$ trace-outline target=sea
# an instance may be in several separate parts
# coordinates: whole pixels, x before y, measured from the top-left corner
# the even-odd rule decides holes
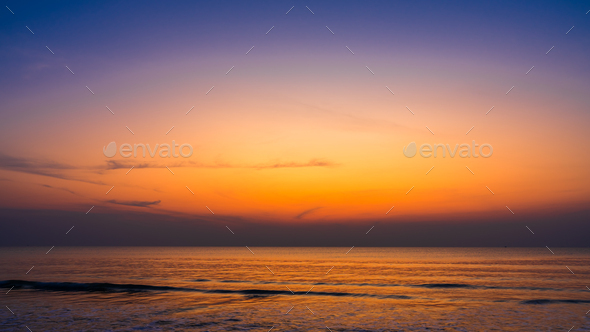
[[[267,247],[53,247],[0,247],[0,331],[327,331],[590,331],[590,248],[467,248]]]

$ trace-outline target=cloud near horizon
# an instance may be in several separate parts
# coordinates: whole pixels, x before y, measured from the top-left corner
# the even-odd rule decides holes
[[[173,164],[144,163],[138,164],[126,160],[122,161],[118,160],[108,160],[107,162],[106,170],[127,169],[132,167],[137,168],[153,168],[178,167],[210,168],[213,169],[232,168],[255,169],[259,170],[266,169],[289,168],[320,167],[334,167],[342,164],[319,158],[313,158],[306,162],[298,162],[294,161],[284,162],[270,162],[255,164],[236,164],[221,162],[210,164],[202,163],[200,162],[188,161],[188,165],[182,162]]]
[[[559,221],[551,216],[528,216],[517,219],[491,217],[477,222],[448,220],[444,223],[437,221],[418,221],[407,218],[363,220],[343,220],[331,223],[303,223],[299,222],[281,223],[232,217],[204,215],[171,215],[156,213],[149,209],[143,209],[121,213],[107,207],[97,207],[85,215],[86,210],[75,211],[22,209],[0,209],[5,222],[0,224],[0,242],[2,246],[44,245],[111,246],[235,246],[239,245],[260,246],[329,246],[348,247],[353,244],[357,247],[423,246],[434,247],[522,247],[526,246],[543,248],[546,242],[551,246],[588,247],[586,236],[588,228],[587,220],[590,215],[590,210],[583,210],[563,215]],[[55,238],[46,234],[64,233],[75,224],[76,236]],[[228,224],[239,237],[228,237],[224,224]],[[532,228],[537,236],[522,236],[528,232],[525,226]],[[86,217],[81,223],[80,216]]]
[[[309,209],[308,209],[300,213],[294,217],[296,219],[300,219],[307,215],[312,213],[322,208],[323,207],[317,207]]]
[[[129,206],[138,207],[149,207],[155,205],[161,204],[161,200],[151,201],[126,201],[118,200],[112,199],[114,200],[107,200],[106,202],[113,204]]]

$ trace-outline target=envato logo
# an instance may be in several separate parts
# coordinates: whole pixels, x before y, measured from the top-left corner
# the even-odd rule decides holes
[[[172,140],[172,145],[166,144],[156,144],[152,150],[149,144],[136,144],[132,145],[127,143],[123,144],[119,147],[119,154],[124,158],[137,157],[138,152],[138,148],[141,148],[142,155],[146,158],[146,152],[152,159],[158,154],[162,158],[168,158],[172,157],[176,158],[181,157],[187,158],[193,155],[193,147],[187,143],[180,145],[176,144],[174,140]],[[109,143],[106,147],[103,147],[103,152],[106,157],[111,158],[115,156],[117,152],[117,147],[115,141]],[[176,154],[176,148],[179,147],[178,152],[180,154]],[[184,153],[186,149],[188,149],[188,153]]]
[[[492,156],[493,152],[493,147],[489,144],[482,144],[481,146],[475,143],[474,139],[471,145],[463,143],[464,144],[456,144],[452,150],[449,144],[422,144],[419,149],[420,156],[425,157],[423,158],[437,157],[440,150],[442,153],[442,158],[446,157],[447,151],[451,158],[454,158],[458,151],[460,158],[468,158],[472,157],[477,158],[480,156],[484,158],[488,158]],[[403,153],[406,157],[411,158],[415,156],[418,151],[417,146],[415,142],[411,142],[403,149]],[[479,155],[476,153],[479,152]]]

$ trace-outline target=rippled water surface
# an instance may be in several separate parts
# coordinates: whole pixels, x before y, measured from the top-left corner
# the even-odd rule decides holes
[[[273,331],[338,331],[569,331],[590,331],[590,319],[586,313],[590,308],[590,249],[555,248],[554,255],[546,249],[512,248],[354,248],[347,254],[348,248],[252,248],[239,247],[189,248],[69,247],[55,248],[45,255],[48,248],[0,248],[0,282],[2,305],[0,309],[0,330],[9,331],[76,331],[267,331],[274,326]]]

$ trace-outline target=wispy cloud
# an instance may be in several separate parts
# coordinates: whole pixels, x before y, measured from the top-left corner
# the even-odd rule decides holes
[[[298,101],[292,103],[297,106],[304,106],[303,111],[308,112],[313,111],[312,116],[330,117],[329,127],[340,129],[338,130],[361,132],[369,132],[374,133],[377,131],[386,131],[408,129],[407,126],[381,118],[374,118],[337,110],[325,108],[310,104],[304,103]]]
[[[106,164],[106,170],[127,169],[132,168],[130,167],[139,168],[161,168],[165,167],[163,165],[159,165],[155,163],[134,163],[133,161],[127,160],[122,161],[120,160],[107,160]],[[179,166],[174,166],[177,167]]]
[[[206,168],[220,169],[225,168],[248,168],[261,170],[264,169],[291,168],[316,167],[330,167],[339,166],[340,164],[324,159],[315,158],[305,162],[289,161],[283,162],[279,161],[273,162],[268,162],[256,164],[234,164],[225,162],[205,163],[190,160],[187,162],[178,162],[174,164],[166,164],[170,167],[183,167]],[[127,169],[132,167],[137,168],[165,168],[164,164],[146,162],[138,164],[130,160],[107,160],[106,170]]]
[[[111,200],[106,201],[109,203],[120,205],[130,206],[139,207],[149,207],[154,205],[158,205],[161,201],[162,200],[152,201],[131,201]]]
[[[70,174],[74,171],[89,171],[101,174],[105,171],[121,169],[140,168],[164,168],[165,165],[157,162],[145,162],[137,163],[137,160],[107,160],[105,164],[97,166],[78,166],[47,160],[22,157],[14,157],[0,153],[0,169],[5,170],[50,177],[64,180],[75,181],[100,185],[106,185],[101,181],[95,181],[77,177]],[[277,161],[254,164],[235,164],[223,162],[207,163],[196,162],[190,160],[177,162],[166,166],[175,167],[211,168],[212,169],[233,168],[254,169],[258,170],[288,168],[323,167],[334,167],[340,164],[324,159],[315,158],[305,162],[293,161]],[[76,194],[68,189],[42,185],[49,188],[64,190]]]
[[[51,177],[66,180],[77,181],[94,184],[105,185],[102,182],[76,178],[66,174],[64,174],[64,171],[69,171],[79,169],[79,167],[57,162],[45,160],[38,160],[30,158],[14,157],[3,154],[0,153],[0,169],[31,174]]]
[[[307,162],[281,162],[266,164],[262,164],[254,166],[251,168],[262,169],[288,168],[314,167],[333,167],[339,165],[339,164],[329,161],[321,159],[312,159]]]
[[[41,184],[41,186],[48,188],[59,190],[62,190],[70,193],[76,195],[80,195],[75,192],[67,188],[60,187],[56,187],[49,185],[45,184]]]
[[[41,169],[39,168],[48,169],[58,169],[62,170],[67,169],[73,169],[76,167],[69,165],[55,162],[51,161],[46,161],[36,160],[25,158],[14,157],[2,154],[0,154],[0,167],[4,168],[25,169]]]
[[[301,219],[305,216],[314,212],[322,208],[323,207],[316,207],[304,211],[295,216],[295,219]]]

